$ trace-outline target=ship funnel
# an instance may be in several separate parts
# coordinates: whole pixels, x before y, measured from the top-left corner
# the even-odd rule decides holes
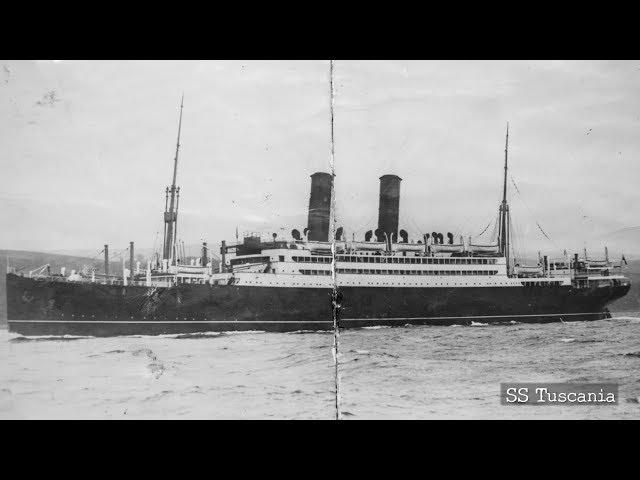
[[[332,174],[321,172],[317,172],[311,175],[311,188],[308,215],[308,240],[328,242],[329,238],[330,212],[333,183]]]
[[[399,207],[400,187],[401,177],[389,174],[380,177],[379,210],[378,227],[382,232],[387,234],[388,238],[397,238],[399,218]]]

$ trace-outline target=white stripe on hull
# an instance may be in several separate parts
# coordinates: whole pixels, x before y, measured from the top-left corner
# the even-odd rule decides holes
[[[250,320],[222,320],[218,321],[200,320],[183,321],[177,320],[167,320],[163,321],[159,320],[150,320],[146,321],[132,320],[121,321],[113,320],[8,320],[8,323],[80,323],[93,324],[97,323],[118,324],[239,324],[246,323],[250,324],[254,323],[289,324],[312,324],[323,323],[332,324],[334,320],[302,321],[272,321]],[[561,313],[539,314],[503,315],[450,316],[424,317],[400,317],[378,318],[342,318],[338,322],[367,321],[405,321],[430,320],[484,319],[499,318],[520,318],[543,317],[561,317],[574,316],[603,315],[607,312],[584,312],[582,313]]]
[[[77,323],[94,324],[98,323],[117,324],[230,324],[253,323],[262,323],[281,324],[304,323],[308,323],[312,324],[319,323],[327,323],[332,324],[333,320],[321,321],[261,321],[257,320],[239,321],[232,320],[222,321],[208,321],[204,320],[182,321],[177,320],[173,321],[169,320],[167,321],[151,320],[147,321],[131,320],[127,321],[95,320],[18,320],[8,320],[8,323]]]

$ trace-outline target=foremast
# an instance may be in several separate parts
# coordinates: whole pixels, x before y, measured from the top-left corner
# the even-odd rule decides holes
[[[508,122],[507,124],[505,146],[504,176],[503,187],[503,196],[501,204],[499,208],[499,251],[501,255],[505,257],[506,263],[507,275],[510,275],[509,241],[510,243],[509,232],[510,228],[509,207],[507,201],[507,183],[508,161],[508,149],[509,127]]]
[[[164,232],[163,255],[163,260],[167,260],[168,264],[176,264],[176,256],[175,240],[177,236],[177,221],[178,207],[180,187],[176,187],[178,158],[179,154],[182,116],[184,95],[182,95],[180,109],[179,122],[173,172],[172,185],[166,188],[164,220]]]

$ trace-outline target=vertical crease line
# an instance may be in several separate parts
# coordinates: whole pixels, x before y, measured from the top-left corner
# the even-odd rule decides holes
[[[335,237],[336,227],[335,200],[335,165],[334,158],[335,150],[334,127],[334,90],[333,79],[334,61],[330,60],[329,68],[330,78],[330,137],[331,141],[330,160],[330,166],[332,178],[331,201],[331,247],[332,261],[331,265],[332,279],[332,310],[334,337],[333,344],[334,370],[335,392],[335,419],[340,421],[340,392],[339,369],[339,338],[337,282],[336,271],[336,241]]]

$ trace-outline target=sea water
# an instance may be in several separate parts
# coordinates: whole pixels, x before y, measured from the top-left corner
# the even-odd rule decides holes
[[[599,321],[544,324],[521,324],[514,321],[498,325],[446,326],[412,326],[342,330],[339,337],[339,397],[340,419],[547,418],[602,419],[640,418],[640,314],[630,313]],[[19,419],[81,418],[94,419],[335,419],[335,387],[332,332],[265,333],[257,332],[99,338],[83,337],[25,337],[0,329],[0,418]],[[618,405],[577,406],[500,405],[500,382],[612,382],[620,384]]]

